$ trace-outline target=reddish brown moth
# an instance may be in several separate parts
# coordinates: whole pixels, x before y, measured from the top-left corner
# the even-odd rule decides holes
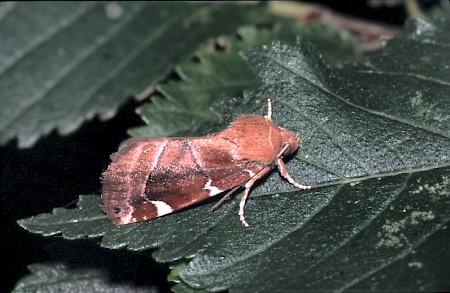
[[[111,156],[112,162],[102,176],[102,191],[103,209],[109,219],[115,224],[126,224],[150,219],[165,215],[194,204],[210,197],[229,191],[224,198],[241,186],[246,187],[239,205],[239,217],[244,226],[248,226],[244,216],[244,209],[247,198],[254,183],[265,175],[276,165],[281,175],[297,188],[306,189],[311,187],[296,183],[288,173],[282,158],[295,152],[299,145],[299,136],[274,124],[271,119],[272,109],[270,100],[268,100],[268,112],[267,116],[251,115],[240,116],[225,129],[219,132],[196,138],[135,138],[130,140],[127,145]]]

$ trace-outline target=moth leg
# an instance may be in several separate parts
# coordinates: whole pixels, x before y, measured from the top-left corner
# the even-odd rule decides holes
[[[287,171],[287,169],[282,159],[280,158],[278,158],[277,163],[280,174],[290,183],[294,186],[300,189],[310,189],[311,187],[312,186],[303,185],[298,183],[291,177]]]
[[[251,188],[254,184],[256,181],[260,179],[270,171],[270,167],[266,167],[262,169],[247,182],[244,186],[245,186],[245,190],[239,204],[239,210],[238,214],[241,222],[244,227],[248,227],[249,225],[245,219],[244,212],[246,201],[249,195]]]
[[[222,203],[228,199],[229,199],[230,195],[234,193],[237,189],[241,187],[241,185],[237,186],[232,189],[223,196],[211,209],[212,210],[214,210],[219,207]]]

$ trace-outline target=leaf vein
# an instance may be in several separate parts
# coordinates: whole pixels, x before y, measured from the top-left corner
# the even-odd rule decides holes
[[[422,125],[417,125],[407,120],[402,118],[396,117],[380,112],[369,109],[349,101],[333,92],[327,88],[308,79],[307,79],[301,75],[292,68],[286,65],[279,60],[267,55],[261,54],[260,53],[256,55],[258,55],[266,58],[276,63],[293,74],[302,79],[310,83],[316,87],[327,93],[332,96],[336,97],[336,98],[350,106],[368,113],[385,119],[391,120],[416,128],[424,130],[431,133],[449,138],[448,136],[444,134]]]
[[[330,138],[330,139],[346,156],[363,170],[367,174],[372,175],[372,173],[367,170],[364,165],[347,150],[343,147],[342,143],[337,140],[331,133],[331,132],[324,128],[322,124],[303,114],[303,112],[299,109],[291,104],[288,104],[283,101],[278,101],[278,103],[281,103],[285,105],[295,111],[305,119],[309,121],[313,124],[326,135]],[[333,171],[333,173],[337,173],[337,171]]]

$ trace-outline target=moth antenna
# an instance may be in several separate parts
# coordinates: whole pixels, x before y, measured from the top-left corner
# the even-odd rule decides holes
[[[288,144],[284,145],[284,146],[277,156],[278,159],[283,157],[283,153],[291,146]]]
[[[269,99],[267,100],[268,104],[268,111],[266,116],[263,116],[266,118],[270,120],[272,120],[272,106],[271,99]]]

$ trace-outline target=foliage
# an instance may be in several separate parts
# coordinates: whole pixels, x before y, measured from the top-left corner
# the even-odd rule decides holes
[[[250,227],[244,229],[237,218],[237,199],[230,200],[213,213],[210,209],[214,202],[146,222],[120,226],[113,226],[101,211],[99,197],[81,195],[77,210],[56,209],[51,213],[22,220],[18,223],[27,230],[44,235],[62,234],[64,238],[72,239],[102,236],[101,245],[113,249],[125,247],[131,250],[156,249],[152,255],[160,262],[177,262],[175,276],[191,287],[215,291],[227,289],[231,291],[444,291],[449,288],[450,237],[448,232],[450,199],[450,108],[446,107],[450,93],[450,51],[441,49],[449,45],[450,13],[446,10],[428,18],[414,21],[382,50],[366,56],[362,62],[337,69],[326,62],[309,42],[301,41],[294,45],[287,45],[278,41],[254,47],[242,55],[261,82],[248,82],[252,76],[246,72],[246,89],[242,98],[221,98],[215,104],[215,111],[221,115],[221,120],[202,124],[189,134],[198,135],[220,129],[241,113],[265,114],[267,97],[273,100],[275,123],[301,135],[301,149],[286,165],[297,181],[313,185],[310,191],[295,190],[274,172],[255,188],[245,210]],[[205,70],[194,79],[182,74],[185,63],[178,69],[185,82],[174,87],[202,88],[220,82],[216,64],[230,59],[229,67],[241,66],[235,57],[218,61],[225,52],[211,54],[213,62],[209,67],[208,58],[200,55],[201,61],[188,75]],[[182,116],[189,116],[178,101],[174,101],[172,112]],[[168,94],[171,83],[160,87],[168,99],[179,95]],[[225,79],[223,87],[228,94],[233,78]],[[204,112],[206,103],[192,102]],[[148,120],[152,112],[143,110],[141,114]],[[179,261],[187,259],[188,263],[180,266]],[[192,121],[191,117],[184,117],[181,121]],[[178,126],[164,131],[181,130]],[[179,292],[190,289],[184,285]]]

